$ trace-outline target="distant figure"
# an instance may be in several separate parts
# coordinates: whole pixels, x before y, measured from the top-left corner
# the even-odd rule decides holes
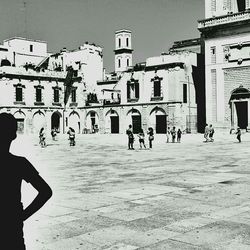
[[[175,143],[176,135],[176,130],[174,126],[171,131],[172,139],[172,143]]]
[[[23,222],[39,210],[48,200],[52,195],[52,190],[34,167],[26,158],[14,155],[9,152],[10,146],[12,142],[16,137],[17,126],[17,122],[13,115],[6,113],[0,113],[0,126],[1,140],[0,144],[1,158],[1,176],[2,178],[0,183],[1,193],[1,229],[1,249],[25,250],[26,249],[23,236]],[[21,185],[23,180],[32,185],[38,192],[38,193],[34,200],[24,209],[21,200]]]
[[[67,133],[69,135],[70,145],[71,146],[75,146],[75,130],[73,128],[69,127],[69,129]]]
[[[181,141],[182,131],[179,129],[178,128],[177,135],[177,142],[180,143]]]
[[[167,142],[168,143],[169,143],[170,133],[171,135],[170,127],[168,127],[166,132]]]
[[[148,139],[149,143],[149,148],[152,148],[152,142],[154,139],[154,132],[152,127],[149,127],[148,130],[147,134],[149,135]]]
[[[57,131],[54,127],[51,131],[52,140],[54,140],[55,142],[57,134]]]
[[[214,133],[215,132],[213,127],[212,124],[210,124],[209,129],[209,139],[212,143],[214,141],[213,137]]]
[[[140,148],[142,148],[143,145],[145,149],[146,148],[145,141],[145,135],[143,129],[141,129],[138,135],[139,139]]]
[[[46,147],[46,141],[44,140],[46,140],[44,128],[43,127],[40,129],[39,136],[39,144],[40,144],[42,148]]]
[[[241,130],[239,127],[236,132],[238,142],[240,143],[241,141]]]
[[[208,142],[209,131],[209,127],[207,123],[205,127],[204,134],[205,142]]]
[[[132,125],[129,125],[129,127],[126,131],[126,133],[128,137],[128,149],[134,150],[133,144],[134,142],[134,137],[132,129]]]

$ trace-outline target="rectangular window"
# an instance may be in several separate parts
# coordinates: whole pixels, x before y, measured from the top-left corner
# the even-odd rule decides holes
[[[72,89],[71,94],[71,102],[74,103],[76,102],[76,89]]]
[[[129,38],[126,38],[126,45],[128,48],[129,44]]]
[[[159,79],[158,81],[154,81],[154,97],[160,97],[161,95],[161,85]]]
[[[119,45],[117,46],[121,47],[121,39],[119,37],[118,41]]]
[[[23,91],[22,87],[16,87],[16,101],[18,102],[22,102],[23,100]]]
[[[187,103],[187,84],[183,84],[183,103]]]
[[[211,58],[211,64],[215,64],[216,62],[216,47],[214,46],[210,48]]]
[[[211,72],[211,79],[212,95],[212,120],[216,122],[217,120],[217,76],[216,69],[212,69]]]
[[[33,52],[33,45],[30,45],[30,52]]]
[[[121,61],[122,60],[118,59],[118,66],[120,69],[121,65]]]
[[[216,11],[216,0],[211,0],[211,11],[214,12]]]
[[[54,102],[57,103],[59,102],[59,89],[54,89]]]
[[[42,89],[40,88],[36,88],[36,102],[42,102]]]
[[[127,59],[127,66],[129,66],[129,59]]]

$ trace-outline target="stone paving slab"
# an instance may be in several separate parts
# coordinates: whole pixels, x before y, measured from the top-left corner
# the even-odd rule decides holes
[[[154,250],[163,249],[220,249],[227,250],[250,249],[250,227],[249,223],[250,205],[250,176],[249,163],[250,133],[242,135],[242,144],[236,143],[235,137],[224,133],[216,133],[215,143],[203,143],[203,135],[183,135],[182,144],[165,143],[165,136],[156,134],[152,150],[138,150],[139,144],[135,143],[136,150],[132,151],[127,150],[127,135],[76,135],[77,147],[69,147],[67,137],[61,134],[56,143],[48,138],[49,147],[41,149],[37,143],[37,138],[29,137],[18,137],[11,149],[14,153],[25,155],[35,166],[53,189],[53,196],[46,205],[31,218],[25,222],[25,235],[27,250],[95,249],[118,250],[150,249]],[[22,188],[24,192],[23,199],[24,207],[28,204],[36,194],[32,188],[24,183]]]

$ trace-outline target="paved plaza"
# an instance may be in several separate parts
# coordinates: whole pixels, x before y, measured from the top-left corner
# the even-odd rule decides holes
[[[53,196],[49,202],[31,218],[25,222],[25,235],[27,250],[73,250],[77,249],[90,250],[150,250],[168,249],[175,250],[217,249],[224,250],[250,249],[250,172],[249,168],[250,142],[250,133],[242,134],[242,143],[238,143],[235,136],[225,132],[217,134],[213,143],[204,143],[202,134],[184,135],[181,143],[166,143],[166,135],[156,135],[152,150],[140,150],[137,137],[134,150],[127,150],[127,140],[126,135],[78,135],[76,139],[76,147],[70,147],[66,135],[60,135],[57,141],[53,141],[48,136],[46,148],[41,148],[38,144],[38,139],[34,137],[19,136],[11,148],[13,152],[24,155],[32,162],[53,189]],[[25,206],[36,194],[26,182],[23,186],[23,202]]]

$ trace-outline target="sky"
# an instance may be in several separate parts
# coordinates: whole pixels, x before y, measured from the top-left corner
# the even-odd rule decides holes
[[[107,71],[114,71],[114,39],[115,31],[121,29],[128,29],[132,31],[133,64],[146,61],[146,57],[157,56],[166,51],[170,48],[174,41],[182,40],[199,37],[199,32],[197,29],[197,20],[204,18],[205,10],[204,8],[205,0],[0,0],[0,44],[5,39],[15,36],[26,37],[30,39],[48,41],[48,52],[57,52],[64,47],[70,50],[76,49],[87,41],[90,43],[95,43],[103,48],[104,56],[104,66]],[[24,9],[23,1],[26,1],[26,12]]]

